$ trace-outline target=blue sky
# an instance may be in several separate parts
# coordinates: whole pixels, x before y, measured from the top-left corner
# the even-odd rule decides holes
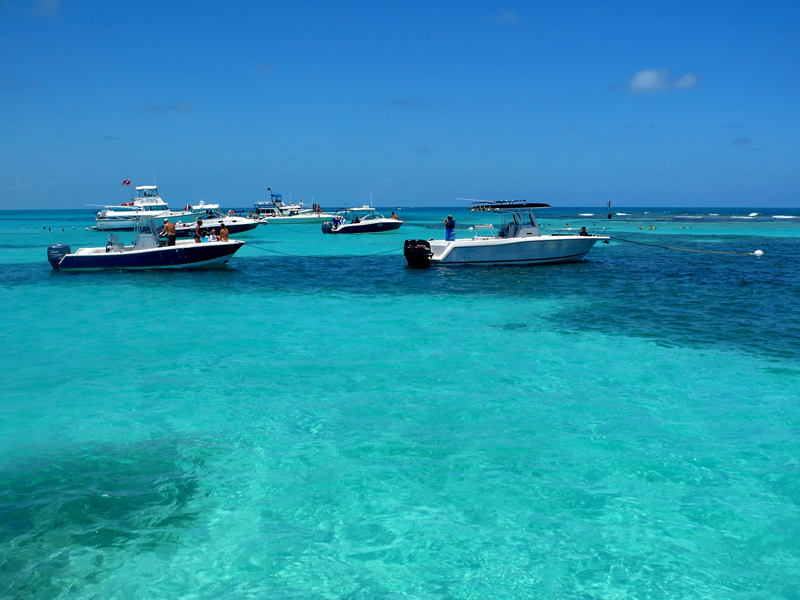
[[[538,2],[228,2],[109,2],[54,0],[0,0],[0,209],[70,208],[123,202],[130,193],[119,184],[130,177],[135,185],[157,184],[172,207],[202,200],[245,208],[267,197],[267,186],[290,197],[333,207],[367,201],[371,184],[376,206],[455,206],[457,196],[492,200],[522,198],[564,206],[717,206],[798,207],[800,197],[800,2],[597,2],[593,0]]]

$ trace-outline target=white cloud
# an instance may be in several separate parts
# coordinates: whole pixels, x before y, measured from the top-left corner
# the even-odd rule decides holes
[[[639,71],[631,77],[629,86],[630,90],[636,93],[646,93],[656,91],[667,91],[668,87],[668,71],[652,69],[645,69]]]
[[[630,79],[629,84],[626,89],[633,93],[639,93],[668,92],[674,89],[690,89],[698,87],[699,83],[699,78],[693,73],[687,73],[677,78],[672,79],[667,70],[651,69],[644,69],[636,72]]]
[[[698,87],[699,83],[699,79],[695,74],[691,73],[687,73],[675,79],[673,83],[673,87],[680,89],[690,89]]]
[[[60,0],[37,0],[35,9],[35,13],[39,16],[46,17],[53,17],[59,12],[61,7]]]
[[[141,108],[142,111],[158,114],[160,113],[173,112],[188,115],[193,113],[191,107],[188,103],[182,102],[174,105],[158,105],[151,103],[144,104]]]
[[[505,9],[500,14],[495,20],[496,23],[503,24],[516,23],[520,21],[520,20],[518,15],[509,10]]]

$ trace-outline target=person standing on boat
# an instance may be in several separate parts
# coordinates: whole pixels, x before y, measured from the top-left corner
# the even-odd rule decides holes
[[[229,231],[224,221],[221,225],[219,239],[226,242],[230,240],[228,238],[229,234]]]
[[[202,231],[201,227],[203,223],[204,222],[200,219],[199,218],[196,225],[194,241],[197,243],[201,243],[202,239]]]
[[[450,213],[444,221],[445,226],[446,230],[446,241],[455,241],[455,221]]]
[[[172,223],[167,219],[165,217],[163,228],[160,234],[162,236],[167,236],[167,246],[176,246],[176,225]]]

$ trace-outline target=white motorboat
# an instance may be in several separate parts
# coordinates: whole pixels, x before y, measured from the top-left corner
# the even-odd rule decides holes
[[[298,205],[291,203],[287,205],[282,202],[282,194],[273,194],[269,189],[270,193],[270,201],[266,202],[257,202],[253,205],[255,209],[254,218],[259,221],[270,222],[280,224],[296,224],[321,223],[331,219],[334,215],[310,208],[304,207],[302,200]]]
[[[323,223],[321,227],[323,233],[339,234],[356,233],[376,233],[395,230],[399,228],[405,223],[398,218],[392,217],[388,218],[379,213],[374,208],[366,206],[345,209],[343,214],[335,215],[330,221]]]
[[[204,201],[200,201],[197,205],[186,204],[185,210],[190,210],[194,212],[216,211],[219,210],[220,206],[219,204],[206,204]]]
[[[540,208],[550,208],[548,204],[529,203],[524,200],[475,203],[470,210],[500,213],[503,221],[495,234],[495,225],[476,225],[474,237],[449,241],[443,240],[405,240],[404,254],[410,267],[442,266],[476,264],[485,265],[527,265],[580,261],[597,242],[610,240],[605,236],[591,234],[584,229],[579,233],[563,232],[541,233],[532,210]]]
[[[131,231],[135,229],[139,220],[149,218],[160,219],[167,218],[171,219],[190,218],[194,214],[192,210],[172,211],[160,196],[156,186],[137,186],[135,190],[135,195],[131,202],[116,206],[106,206],[96,214],[96,223],[94,228],[101,231]]]
[[[185,223],[181,220],[175,223],[176,227],[176,235],[178,238],[194,236],[198,222],[202,222],[200,225],[204,236],[214,228],[218,235],[222,225],[225,224],[231,235],[250,231],[256,228],[261,224],[266,225],[266,221],[263,222],[243,217],[235,214],[231,215],[225,215],[217,211],[207,210],[203,213],[193,215],[196,219],[190,222]]]
[[[217,267],[225,265],[234,253],[245,243],[241,241],[221,241],[197,243],[192,240],[180,240],[173,246],[163,245],[159,240],[155,223],[152,218],[138,221],[135,229],[137,236],[132,245],[127,246],[119,241],[119,236],[111,233],[105,247],[80,248],[74,254],[67,244],[56,244],[48,248],[48,259],[54,270],[68,271],[77,270],[133,270]]]

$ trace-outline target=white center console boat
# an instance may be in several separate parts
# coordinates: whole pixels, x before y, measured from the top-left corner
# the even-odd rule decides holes
[[[153,219],[145,219],[136,222],[136,237],[131,245],[124,245],[116,234],[111,233],[105,247],[80,248],[73,253],[67,244],[56,244],[48,248],[48,259],[54,270],[63,271],[86,270],[86,271],[107,269],[116,270],[173,269],[187,268],[216,267],[225,265],[234,253],[240,249],[245,242],[233,240],[197,243],[191,240],[180,240],[171,246],[159,241],[157,230]]]
[[[436,265],[444,266],[473,264],[488,265],[525,265],[580,261],[598,241],[608,241],[608,237],[590,234],[584,230],[580,233],[542,233],[534,217],[533,209],[550,208],[548,204],[530,203],[524,200],[485,202],[473,204],[471,211],[493,212],[501,214],[503,222],[495,231],[496,225],[476,225],[474,237],[449,241],[443,240],[405,240],[404,253],[409,266],[420,268]]]

